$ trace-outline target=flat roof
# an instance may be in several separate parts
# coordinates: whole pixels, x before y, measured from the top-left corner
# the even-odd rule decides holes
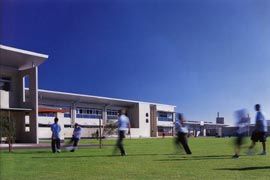
[[[7,111],[30,111],[33,109],[21,108],[0,108],[0,110]]]
[[[89,101],[93,102],[94,103],[106,105],[111,105],[128,106],[132,106],[135,104],[141,103],[145,103],[159,105],[164,105],[176,107],[177,106],[172,105],[155,103],[149,102],[137,101],[124,99],[112,98],[105,97],[99,96],[87,95],[83,94],[71,93],[57,91],[53,91],[41,89],[39,89],[38,92],[40,98],[45,97],[45,98],[62,100],[67,101],[73,101],[83,103],[89,103]]]
[[[23,70],[31,68],[34,66],[38,66],[44,62],[49,56],[44,54],[33,52],[25,50],[12,47],[3,45],[0,44],[0,65],[6,66],[20,70]]]

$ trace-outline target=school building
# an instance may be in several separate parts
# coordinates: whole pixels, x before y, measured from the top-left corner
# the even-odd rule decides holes
[[[39,139],[46,139],[51,137],[50,124],[52,124],[54,117],[58,117],[62,128],[61,135],[61,139],[68,138],[72,135],[72,128],[75,123],[80,124],[83,128],[83,137],[91,137],[99,128],[104,126],[108,122],[117,120],[117,112],[121,109],[126,109],[129,118],[131,123],[131,137],[156,137],[162,134],[173,135],[173,123],[175,119],[175,105],[170,105],[112,98],[62,92],[38,89],[38,67],[48,59],[48,55],[38,53],[24,50],[2,45],[0,45],[0,120],[7,118],[15,121],[15,132],[16,142],[39,143]]]

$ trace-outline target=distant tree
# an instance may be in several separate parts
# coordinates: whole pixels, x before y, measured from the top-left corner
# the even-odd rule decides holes
[[[104,126],[103,132],[103,136],[106,136],[104,137],[116,134],[117,130],[117,122],[111,121],[112,122],[107,122]]]
[[[9,152],[12,152],[13,148],[13,146],[12,146],[15,140],[15,122],[10,115],[10,112],[6,111],[1,111],[0,116],[0,129],[1,133],[0,137],[2,142],[2,137],[6,138],[6,142],[8,143],[9,147]]]

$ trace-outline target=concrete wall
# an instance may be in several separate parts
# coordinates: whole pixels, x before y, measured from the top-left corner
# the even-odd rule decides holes
[[[137,105],[132,106],[134,107],[128,108],[127,115],[129,117],[131,125],[131,128],[138,128],[140,127],[139,120],[139,104],[135,104]]]
[[[168,121],[157,121],[157,126],[168,127],[174,127],[174,122]]]
[[[38,69],[37,67],[33,67],[33,68],[21,71],[19,71],[18,82],[18,86],[16,89],[20,92],[18,92],[20,104],[22,108],[28,108],[32,109],[29,114],[29,120],[30,132],[24,133],[23,136],[28,137],[23,141],[28,142],[35,143],[39,143],[38,128]],[[24,82],[23,80],[26,75],[30,76],[29,77],[29,96],[28,101],[24,101],[25,90],[24,87]]]
[[[26,108],[33,109],[29,112],[30,120],[30,132],[25,132],[24,120],[25,118],[25,112],[21,112],[15,113],[14,111],[14,118],[16,118],[16,135],[17,141],[22,142],[27,142],[38,143],[37,118],[38,101],[37,97],[38,81],[38,71],[37,67],[21,71],[17,70],[18,69],[2,66],[1,67],[1,76],[11,78],[11,82],[9,94],[9,107],[12,108]],[[23,78],[25,75],[29,75],[29,81],[30,79],[29,86],[29,100],[28,102],[24,102],[24,83]]]
[[[174,112],[175,112],[175,107],[170,105],[166,105],[158,104],[157,106],[156,104],[157,111]]]
[[[149,103],[139,103],[139,128],[132,128],[131,131],[131,136],[134,137],[150,137],[150,105]],[[146,117],[146,113],[148,113],[149,117]],[[147,119],[149,120],[147,123],[146,120]]]
[[[0,90],[0,108],[9,108],[10,107],[9,104],[9,92],[8,91]]]
[[[11,81],[9,95],[9,107],[16,108],[21,107],[20,104],[20,93],[21,87],[19,87],[19,71],[16,69],[0,65],[1,72],[1,76],[0,77],[7,77],[11,78]]]

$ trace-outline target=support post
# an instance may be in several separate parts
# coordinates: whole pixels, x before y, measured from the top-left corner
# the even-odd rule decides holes
[[[102,140],[101,137],[102,139],[101,134],[101,118],[99,118],[99,147],[101,150],[102,146]]]

